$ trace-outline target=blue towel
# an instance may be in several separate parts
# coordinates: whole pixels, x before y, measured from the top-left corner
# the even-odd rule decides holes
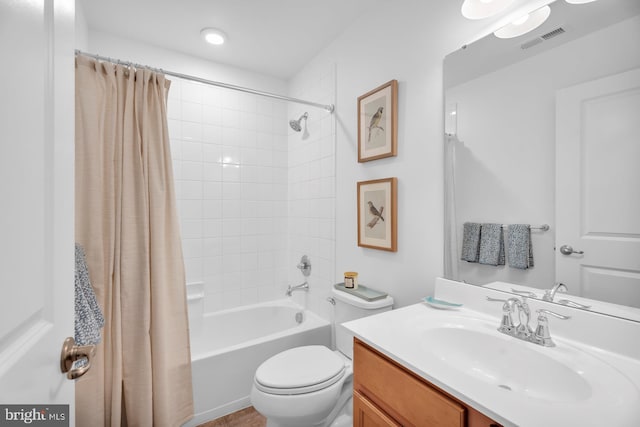
[[[480,239],[480,246],[479,263],[483,264],[496,266],[505,264],[505,256],[502,224],[489,224],[482,224]]]
[[[74,328],[74,338],[77,346],[98,344],[101,340],[101,329],[104,325],[105,320],[98,304],[96,298],[93,288],[90,282],[89,274],[84,251],[80,245],[76,244],[75,249],[75,305]]]
[[[461,252],[461,260],[472,262],[478,262],[479,253],[480,235],[481,225],[478,223],[465,222],[463,226],[463,240]]]
[[[507,229],[507,248],[508,262],[510,267],[521,269],[527,269],[534,266],[532,245],[531,236],[531,229],[529,224],[510,224]]]

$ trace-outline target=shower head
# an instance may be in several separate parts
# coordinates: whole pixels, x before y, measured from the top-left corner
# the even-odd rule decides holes
[[[289,124],[292,129],[297,132],[300,132],[302,128],[301,126],[301,122],[304,118],[305,121],[308,117],[308,113],[306,112],[297,120],[291,120],[290,119]]]

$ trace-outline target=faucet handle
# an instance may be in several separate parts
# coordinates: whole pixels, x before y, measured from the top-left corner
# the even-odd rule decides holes
[[[511,292],[514,293],[527,297],[536,299],[537,297],[538,296],[534,293],[529,291],[523,290],[518,290],[512,287]]]
[[[486,297],[488,301],[497,302],[503,302],[503,314],[500,326],[499,325],[498,331],[509,334],[511,334],[515,331],[516,327],[510,314],[515,311],[514,307],[519,301],[514,298],[504,299],[494,298],[487,296]]]
[[[540,309],[535,311],[541,316],[544,317],[545,314],[554,316],[555,317],[564,320],[570,319],[572,317],[556,313],[552,311],[544,309]]]
[[[548,325],[548,319],[546,315],[551,315],[557,318],[564,320],[570,319],[570,316],[562,315],[549,310],[544,309],[540,309],[536,311],[538,314],[538,324],[533,338],[537,343],[547,347],[554,347],[555,344],[551,338]]]
[[[583,309],[589,309],[593,306],[589,305],[584,305],[568,299],[561,299],[556,302],[559,304],[565,305],[571,307]]]
[[[311,273],[311,262],[308,256],[307,255],[303,255],[301,259],[299,265],[298,263],[297,268],[301,270],[302,274],[306,277],[308,277]]]

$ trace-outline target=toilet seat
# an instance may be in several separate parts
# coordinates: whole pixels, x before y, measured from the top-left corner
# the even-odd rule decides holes
[[[254,381],[256,388],[262,392],[279,395],[297,395],[317,391],[329,387],[342,379],[345,374],[345,364],[343,359],[325,346],[313,345],[293,348],[280,353],[268,359],[260,365],[256,371]]]

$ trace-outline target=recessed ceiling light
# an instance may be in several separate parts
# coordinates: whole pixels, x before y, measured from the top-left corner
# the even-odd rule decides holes
[[[220,30],[213,28],[203,28],[200,34],[206,42],[215,45],[221,45],[225,43],[226,37],[225,33]]]
[[[465,0],[461,8],[461,12],[463,16],[469,19],[483,19],[497,14],[502,11],[511,4],[514,0]]]
[[[543,7],[521,17],[513,21],[507,25],[494,32],[494,35],[499,38],[514,38],[529,32],[538,27],[543,23],[544,23],[549,16],[551,11],[549,6],[543,6]]]

